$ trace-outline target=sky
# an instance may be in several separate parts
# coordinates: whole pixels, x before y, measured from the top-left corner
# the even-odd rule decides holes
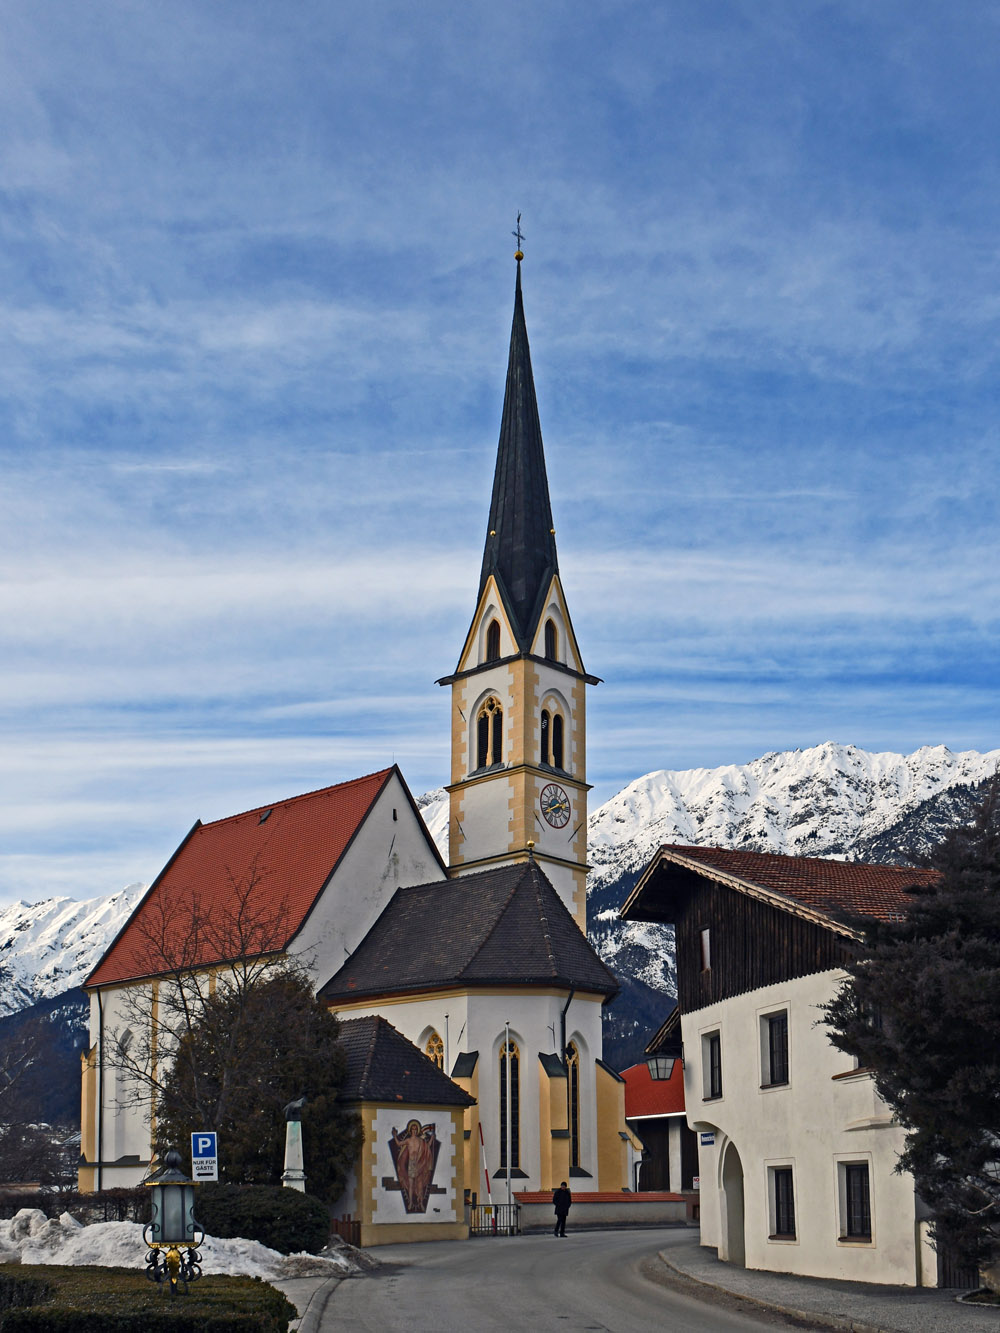
[[[514,285],[513,226],[522,212],[524,295],[564,586],[588,669],[605,682],[591,692],[588,725],[591,808],[646,771],[730,764],[829,739],[880,751],[1000,746],[997,492],[1000,488],[1000,9],[989,0],[658,0],[488,4],[223,0],[5,0],[0,48],[0,901],[94,896],[155,875],[196,818],[212,819],[398,763],[416,795],[448,780],[448,695],[433,682],[453,669],[474,607],[500,418]]]

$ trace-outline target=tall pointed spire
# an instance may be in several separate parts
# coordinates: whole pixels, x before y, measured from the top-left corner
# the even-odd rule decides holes
[[[480,587],[480,596],[490,574],[495,575],[513,618],[521,649],[528,649],[540,608],[538,604],[558,567],[543,448],[523,307],[521,284],[521,256],[519,250],[506,387]]]

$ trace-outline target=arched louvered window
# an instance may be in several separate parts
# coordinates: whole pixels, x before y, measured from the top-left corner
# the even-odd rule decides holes
[[[477,720],[477,768],[485,768],[502,761],[502,741],[503,715],[501,706],[498,700],[491,696],[482,705]]]
[[[544,634],[544,654],[546,659],[552,661],[557,661],[557,632],[555,624],[551,618],[545,621]]]
[[[499,660],[500,656],[500,624],[495,618],[487,627],[485,659],[487,663]]]
[[[544,764],[550,764],[551,719],[548,710],[543,710],[541,714],[541,762]]]
[[[564,728],[563,719],[560,714],[554,713],[552,719],[551,728],[552,734],[551,741],[552,765],[559,769],[564,769]]]
[[[510,1127],[509,1131],[510,1169],[515,1171],[520,1165],[519,1140],[519,1048],[513,1040],[509,1045],[505,1044],[501,1047],[499,1069],[500,1076],[499,1087],[500,1167],[505,1172],[508,1167],[508,1075],[510,1080]]]
[[[440,1069],[444,1070],[444,1060],[445,1056],[443,1040],[435,1030],[430,1035],[427,1040],[425,1047],[425,1052],[428,1056]]]
[[[567,1048],[566,1055],[568,1084],[570,1144],[570,1166],[580,1167],[580,1067],[579,1052],[572,1042]]]

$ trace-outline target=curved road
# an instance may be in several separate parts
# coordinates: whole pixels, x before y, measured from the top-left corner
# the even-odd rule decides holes
[[[775,1327],[762,1315],[757,1318],[691,1298],[642,1274],[644,1268],[656,1276],[656,1253],[690,1236],[677,1229],[571,1233],[564,1241],[545,1235],[379,1247],[375,1253],[385,1267],[367,1277],[341,1282],[325,1308],[321,1328],[326,1333],[509,1333],[514,1330],[602,1333],[736,1333]]]

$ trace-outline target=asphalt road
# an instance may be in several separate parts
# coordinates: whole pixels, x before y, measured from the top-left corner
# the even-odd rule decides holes
[[[365,1278],[342,1281],[323,1312],[322,1333],[490,1333],[515,1330],[603,1333],[731,1333],[775,1327],[772,1323],[692,1298],[655,1279],[657,1250],[666,1250],[685,1233],[666,1229],[572,1233],[564,1240],[545,1235],[380,1247],[374,1252],[385,1267]]]

